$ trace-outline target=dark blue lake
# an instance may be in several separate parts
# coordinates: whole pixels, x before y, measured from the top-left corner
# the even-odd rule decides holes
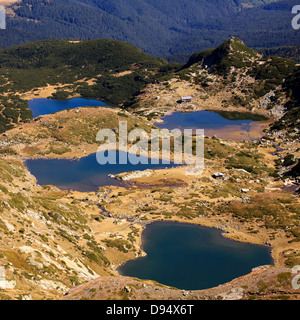
[[[249,126],[252,122],[257,121],[267,120],[267,118],[258,115],[254,115],[250,113],[228,112],[216,112],[201,110],[202,111],[188,112],[175,112],[162,118],[164,122],[154,124],[160,128],[165,128],[171,130],[176,128],[183,129],[193,129],[197,128],[202,129],[219,129],[223,128],[227,126],[239,126],[243,130],[248,130],[251,128]]]
[[[110,177],[109,174],[116,174],[120,173],[140,170],[165,168],[176,166],[173,164],[151,164],[149,159],[149,164],[139,164],[135,165],[128,162],[128,164],[110,164],[100,165],[97,161],[96,154],[93,154],[78,160],[62,159],[30,159],[25,161],[25,164],[30,172],[36,177],[38,184],[43,185],[54,185],[64,190],[76,190],[84,192],[97,191],[101,186],[110,185],[115,185],[117,186],[124,185],[124,183]],[[122,151],[116,151],[118,160],[120,154],[127,154]]]
[[[245,275],[251,272],[252,268],[263,265],[273,264],[270,248],[263,246],[249,244],[233,241],[223,237],[220,230],[189,224],[170,222],[154,222],[146,227],[142,234],[143,242],[142,247],[148,256],[138,259],[129,261],[122,265],[118,270],[121,275],[153,280],[163,284],[186,290],[199,290],[214,287],[232,280],[237,277]]]
[[[53,113],[67,109],[72,109],[87,106],[107,106],[107,104],[103,102],[96,100],[87,99],[79,98],[72,98],[74,99],[65,100],[43,99],[35,99],[28,101],[29,107],[30,109],[33,113],[33,117],[35,118],[39,116]]]

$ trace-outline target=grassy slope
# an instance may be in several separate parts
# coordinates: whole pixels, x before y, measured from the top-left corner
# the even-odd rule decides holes
[[[99,145],[96,139],[97,132],[102,129],[109,129],[119,128],[119,121],[127,121],[128,132],[136,128],[143,129],[149,132],[152,128],[152,124],[117,108],[107,108],[103,107],[99,108],[86,107],[79,110],[65,110],[57,113],[36,118],[33,122],[25,124],[15,129],[10,130],[6,132],[6,137],[1,138],[10,146],[1,150],[1,154],[17,154],[29,157],[64,157],[83,156],[85,148],[92,148],[95,153]]]

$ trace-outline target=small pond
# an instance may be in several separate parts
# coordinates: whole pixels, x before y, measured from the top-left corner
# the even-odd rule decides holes
[[[33,117],[35,118],[42,115],[45,115],[61,111],[67,109],[72,109],[87,106],[95,107],[98,106],[107,106],[107,104],[103,102],[96,100],[87,99],[81,98],[75,98],[67,100],[58,100],[42,98],[43,99],[35,99],[28,101],[29,107],[33,113]]]

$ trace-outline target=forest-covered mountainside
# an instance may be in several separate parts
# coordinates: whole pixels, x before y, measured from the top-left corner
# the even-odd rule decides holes
[[[85,39],[108,38],[126,41],[135,45],[149,53],[156,56],[170,56],[183,53],[188,54],[216,46],[231,36],[236,36],[245,41],[248,46],[259,48],[300,44],[298,32],[292,29],[291,24],[292,17],[291,10],[293,6],[298,4],[298,0],[219,0],[215,1],[203,0],[166,0],[162,1],[152,0],[54,0],[21,0],[11,5],[8,9],[7,30],[0,30],[0,47],[6,47],[26,42],[44,39]]]
[[[2,108],[0,115],[0,131],[4,131],[13,127],[15,123],[28,121],[33,117],[26,101],[19,96],[25,92],[50,85],[57,86],[57,90],[52,97],[58,99],[65,99],[70,95],[75,94],[90,98],[97,98],[114,105],[121,104],[154,79],[156,73],[159,73],[161,67],[167,64],[163,59],[152,57],[141,50],[129,44],[114,40],[90,40],[75,42],[64,40],[43,40],[25,44],[0,51],[0,91],[2,95],[0,101]]]

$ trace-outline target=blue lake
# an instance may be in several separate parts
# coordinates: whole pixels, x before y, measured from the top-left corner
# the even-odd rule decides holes
[[[267,120],[266,118],[249,113],[227,112],[216,112],[201,110],[202,111],[188,112],[175,112],[162,118],[163,123],[156,123],[155,125],[160,128],[165,128],[171,130],[176,128],[183,129],[221,129],[228,126],[239,126],[241,130],[245,130],[246,131],[250,130],[250,124],[256,121]]]
[[[115,185],[117,186],[124,185],[124,183],[110,177],[109,174],[116,174],[120,173],[140,170],[166,168],[176,166],[173,164],[151,164],[149,159],[149,164],[139,164],[135,165],[128,162],[128,164],[110,164],[100,165],[97,161],[96,154],[93,154],[78,160],[62,159],[30,159],[25,161],[25,164],[29,171],[36,177],[38,184],[43,185],[54,185],[63,190],[76,190],[84,192],[97,191],[101,186],[110,185]],[[120,154],[127,154],[122,151],[117,151],[116,154],[118,160]]]
[[[154,222],[146,227],[142,235],[143,240],[142,247],[148,256],[129,261],[117,269],[121,275],[154,280],[160,283],[181,289],[192,290],[199,290],[214,287],[232,280],[236,278],[248,274],[255,267],[262,265],[266,265],[273,264],[270,248],[263,246],[255,245],[233,241],[222,236],[222,232],[216,229],[198,226],[197,225],[172,222]]]
[[[72,98],[74,99],[65,100],[43,99],[35,99],[28,101],[29,107],[30,109],[33,113],[33,117],[35,118],[39,116],[53,113],[67,109],[72,109],[87,106],[95,107],[98,106],[107,106],[107,104],[103,102],[96,100],[87,99],[81,98]]]

